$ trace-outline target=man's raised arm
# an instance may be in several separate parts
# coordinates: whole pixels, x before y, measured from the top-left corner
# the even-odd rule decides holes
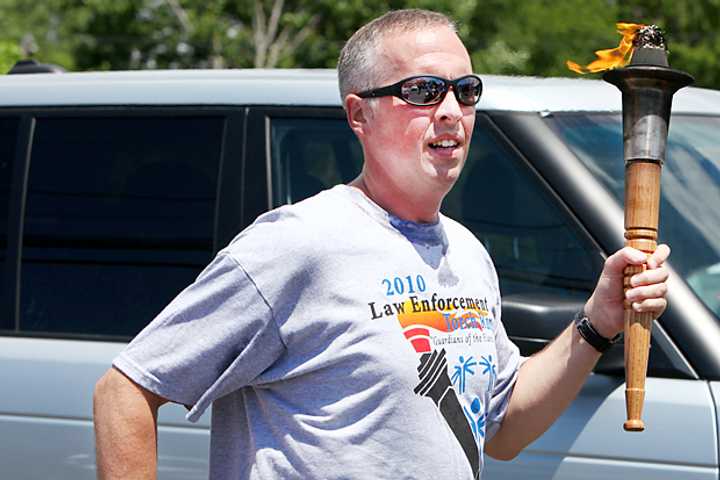
[[[501,427],[496,434],[486,445],[485,451],[488,455],[501,460],[509,460],[518,455],[520,451],[546,431],[574,399],[602,354],[580,336],[575,324],[571,324],[544,349],[531,357],[522,365]],[[665,245],[660,245],[652,256],[646,257],[644,253],[627,247],[608,257],[595,290],[585,306],[585,313],[597,332],[610,339],[623,329],[623,303],[626,296],[636,311],[653,312],[655,319],[665,310],[668,272],[663,265],[671,250]],[[647,270],[632,277],[630,289],[623,295],[623,270],[628,265],[638,265],[647,264]]]

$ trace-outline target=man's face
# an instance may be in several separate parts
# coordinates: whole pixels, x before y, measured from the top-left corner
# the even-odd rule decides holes
[[[441,103],[430,106],[413,106],[396,97],[388,96],[377,99],[367,124],[364,141],[366,159],[373,163],[376,179],[382,179],[391,189],[416,195],[443,195],[449,191],[461,172],[467,155],[475,119],[475,107],[458,103],[453,92],[449,91]],[[442,27],[386,36],[378,59],[383,75],[376,87],[388,85],[411,76],[429,74],[452,80],[473,73],[469,55],[456,34],[448,28]]]

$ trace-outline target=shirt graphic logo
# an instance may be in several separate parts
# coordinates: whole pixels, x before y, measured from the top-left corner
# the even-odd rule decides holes
[[[468,379],[483,369],[481,374],[491,376],[496,372],[491,356],[483,356],[479,359],[470,354],[459,356],[449,375],[446,346],[457,344],[467,347],[476,342],[494,341],[493,325],[488,311],[477,307],[487,305],[484,301],[471,302],[464,301],[463,309],[452,307],[459,307],[459,300],[450,298],[444,301],[442,310],[422,307],[426,306],[440,306],[435,295],[429,300],[408,299],[398,309],[397,318],[405,337],[420,356],[418,370],[419,382],[413,391],[418,395],[428,397],[434,402],[461,445],[475,478],[479,477],[479,452],[478,443],[485,434],[486,415],[482,408],[482,404],[477,397],[465,407],[459,397],[465,393]]]
[[[461,445],[470,465],[475,478],[479,477],[479,453],[476,441],[476,435],[470,425],[448,377],[446,355],[445,349],[422,354],[418,368],[419,383],[414,390],[416,394],[428,397],[433,400]]]
[[[441,347],[445,345],[463,343],[469,346],[478,342],[490,342],[494,340],[493,325],[488,311],[473,305],[472,309],[458,310],[434,310],[424,307],[439,303],[426,300],[419,301],[412,298],[397,305],[397,319],[406,337],[417,353],[426,353],[432,351],[434,347]]]
[[[495,337],[493,320],[494,314],[489,311],[487,299],[470,296],[444,296],[437,292],[427,291],[427,285],[422,275],[409,275],[384,278],[381,283],[385,297],[385,302],[368,301],[370,319],[374,321],[385,318],[396,318],[404,336],[419,357],[417,369],[418,383],[413,390],[416,395],[429,398],[436,406],[455,436],[465,455],[475,478],[480,477],[480,446],[484,441],[487,417],[482,398],[492,390],[496,370],[489,348],[494,352]],[[477,380],[489,380],[487,390]],[[486,344],[477,348],[472,347],[476,344]]]

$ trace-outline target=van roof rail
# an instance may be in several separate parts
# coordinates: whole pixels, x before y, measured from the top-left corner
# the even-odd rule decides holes
[[[10,70],[7,74],[23,74],[46,73],[64,73],[66,69],[54,64],[50,64],[40,63],[32,59],[25,59],[17,62]]]

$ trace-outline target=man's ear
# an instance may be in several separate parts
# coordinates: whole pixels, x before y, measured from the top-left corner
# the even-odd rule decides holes
[[[348,94],[345,99],[345,107],[347,120],[350,127],[359,138],[362,138],[366,132],[369,116],[369,104],[355,94]]]

